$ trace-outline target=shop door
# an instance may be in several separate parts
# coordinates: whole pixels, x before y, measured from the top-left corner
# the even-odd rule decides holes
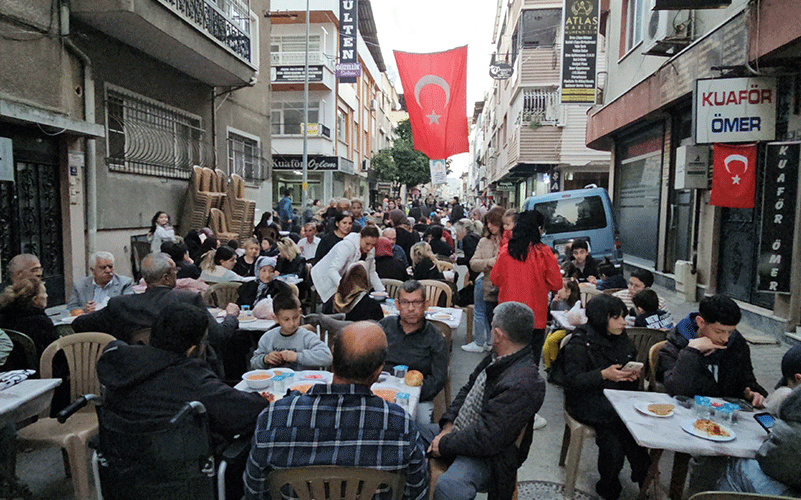
[[[30,253],[38,256],[43,267],[43,276],[48,292],[48,307],[65,304],[65,283],[63,253],[60,179],[58,157],[58,141],[34,131],[0,124],[0,137],[9,137],[13,140],[14,182],[0,182],[0,259],[5,273],[10,258],[21,253]]]
[[[760,224],[762,213],[762,198],[764,163],[764,149],[760,148],[758,165],[756,175],[756,190],[755,209],[722,208],[719,248],[719,266],[717,282],[717,291],[735,299],[770,309],[773,308],[774,294],[756,291],[757,277],[756,267],[759,251]]]
[[[693,217],[693,208],[694,190],[681,190],[673,192],[673,202],[670,206],[670,222],[668,236],[669,247],[666,262],[666,272],[674,272],[675,260],[691,260],[692,256],[691,240]]]

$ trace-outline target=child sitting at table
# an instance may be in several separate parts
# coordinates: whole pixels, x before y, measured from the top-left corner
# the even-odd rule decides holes
[[[260,369],[274,367],[284,367],[296,370],[308,370],[324,368],[332,363],[332,354],[327,345],[321,341],[317,333],[299,327],[301,315],[301,305],[299,299],[292,293],[280,293],[273,298],[273,309],[278,326],[264,333],[258,343],[258,347],[251,360],[251,368]]]
[[[673,328],[672,318],[669,312],[659,309],[659,299],[656,293],[650,289],[646,289],[639,292],[632,298],[636,315],[634,322],[634,327],[644,327],[652,329],[668,330]]]

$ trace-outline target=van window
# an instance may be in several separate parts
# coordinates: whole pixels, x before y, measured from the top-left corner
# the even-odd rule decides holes
[[[551,234],[579,231],[579,232],[604,228],[608,225],[601,196],[590,196],[581,198],[568,198],[535,204],[535,209],[541,212],[545,217],[545,227],[546,233]]]

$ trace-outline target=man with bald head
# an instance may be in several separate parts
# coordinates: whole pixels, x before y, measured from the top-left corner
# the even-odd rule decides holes
[[[141,265],[143,277],[147,285],[146,291],[142,294],[122,295],[109,299],[107,306],[101,310],[77,317],[71,325],[75,332],[97,331],[111,334],[120,340],[130,343],[140,341],[147,343],[147,338],[134,337],[134,333],[144,329],[149,329],[162,310],[175,303],[185,303],[208,311],[201,295],[195,292],[175,290],[177,267],[167,253],[149,253],[143,260]],[[238,325],[239,307],[235,304],[228,304],[226,310],[227,314],[221,325],[213,317],[209,323],[209,343],[224,360],[227,376],[234,379],[246,371],[246,357],[240,346],[240,336],[235,336]],[[215,359],[211,356],[210,363]],[[216,370],[221,373],[217,365]]]
[[[259,417],[245,475],[245,498],[250,499],[268,498],[267,476],[272,470],[311,465],[329,465],[367,467],[404,474],[406,483],[403,498],[421,500],[428,497],[428,475],[422,440],[413,420],[405,410],[372,394],[370,387],[382,371],[387,349],[387,340],[381,328],[373,322],[358,322],[348,326],[337,336],[333,350],[333,380],[331,385],[321,384],[313,385],[305,395],[292,391],[263,411]],[[385,492],[374,498],[390,498],[389,493]]]
[[[43,274],[43,268],[38,257],[31,254],[18,254],[9,261],[9,272],[12,283],[16,283],[25,279],[36,278],[41,279]]]
[[[406,253],[403,248],[397,245],[397,233],[395,228],[389,227],[383,230],[382,236],[390,240],[392,244],[393,258],[403,262],[406,267],[410,266]]]

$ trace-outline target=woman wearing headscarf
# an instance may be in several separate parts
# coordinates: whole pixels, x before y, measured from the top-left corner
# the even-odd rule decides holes
[[[268,297],[273,297],[281,291],[285,291],[290,288],[286,284],[279,280],[274,280],[275,275],[276,257],[262,257],[257,258],[254,268],[257,279],[243,283],[238,289],[238,296],[237,304],[240,306],[246,305],[252,308],[261,300]]]
[[[379,237],[375,249],[375,261],[376,271],[380,279],[393,279],[401,281],[406,281],[409,277],[406,268],[405,263],[393,257],[393,243],[387,238],[383,237]]]
[[[379,237],[377,227],[369,226],[362,229],[360,233],[350,233],[339,243],[321,260],[317,262],[310,272],[315,287],[323,302],[327,301],[335,294],[342,277],[353,262],[364,261],[374,291],[386,291],[375,271],[375,252],[374,247]]]
[[[323,314],[345,313],[345,321],[361,321],[370,320],[377,321],[383,319],[384,315],[380,303],[369,296],[370,283],[366,269],[362,261],[356,261],[347,271],[338,285],[335,295],[323,305]]]

